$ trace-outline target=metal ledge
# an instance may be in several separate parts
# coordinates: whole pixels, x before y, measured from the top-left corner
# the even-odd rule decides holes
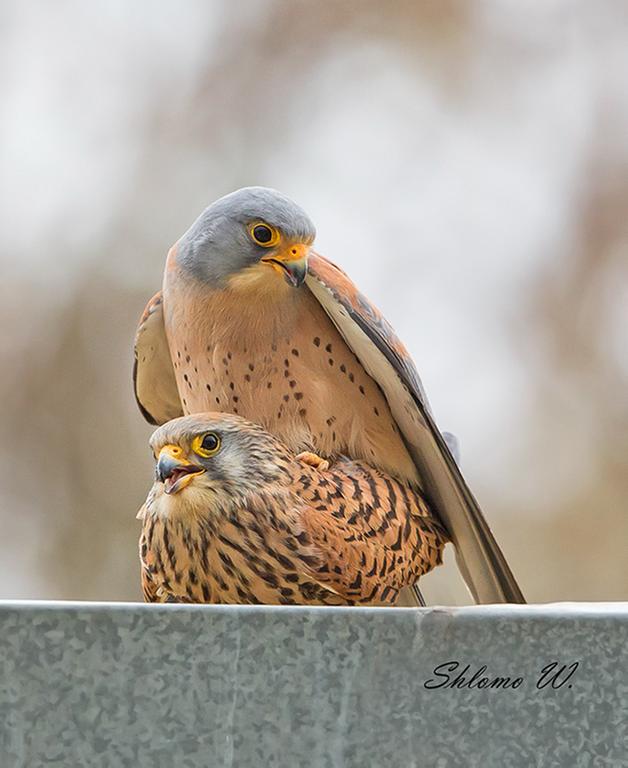
[[[628,766],[628,603],[421,609],[232,607],[125,604],[0,602],[0,767],[101,766],[228,766],[264,768],[336,767],[419,768],[538,766]],[[544,667],[555,662],[564,670],[553,686],[547,674],[538,686]]]

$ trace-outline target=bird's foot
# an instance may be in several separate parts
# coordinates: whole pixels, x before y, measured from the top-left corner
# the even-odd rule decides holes
[[[297,455],[296,459],[320,471],[326,471],[330,465],[328,460],[324,459],[316,454],[311,452],[306,451]]]

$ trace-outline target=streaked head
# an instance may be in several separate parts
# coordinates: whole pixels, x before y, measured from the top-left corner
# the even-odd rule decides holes
[[[156,461],[156,479],[151,495],[153,504],[200,506],[206,509],[208,505],[226,506],[235,498],[240,498],[248,492],[261,490],[269,484],[286,483],[290,479],[286,466],[290,459],[287,449],[275,438],[258,426],[234,415],[218,413],[206,413],[177,418],[161,426],[153,433],[150,442]]]
[[[281,278],[294,287],[300,286],[306,277],[308,253],[315,237],[315,228],[308,216],[297,204],[278,191],[263,187],[246,187],[222,197],[207,208],[177,243],[176,258],[181,268],[198,279],[217,287],[233,284],[238,278],[267,280]]]

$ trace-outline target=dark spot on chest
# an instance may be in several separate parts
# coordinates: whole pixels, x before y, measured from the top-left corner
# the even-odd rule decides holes
[[[303,597],[307,600],[312,600],[316,599],[321,589],[315,583],[311,582],[305,582],[299,585],[299,590]]]

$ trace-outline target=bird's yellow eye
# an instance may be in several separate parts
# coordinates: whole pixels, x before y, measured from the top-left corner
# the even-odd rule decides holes
[[[220,449],[221,442],[219,436],[215,433],[209,432],[202,435],[199,435],[194,438],[192,442],[192,448],[195,453],[201,457],[208,458],[216,454]]]
[[[256,222],[250,226],[249,231],[251,237],[256,244],[266,248],[275,246],[279,241],[280,238],[279,233],[275,228],[263,222]]]

